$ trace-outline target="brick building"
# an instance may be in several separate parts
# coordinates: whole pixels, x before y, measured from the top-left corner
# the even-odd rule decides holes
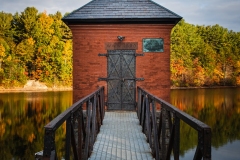
[[[94,0],[71,13],[62,20],[68,25],[72,32],[73,36],[73,101],[75,102],[95,90],[100,86],[105,86],[106,90],[106,98],[108,110],[132,110],[135,108],[136,96],[136,86],[140,86],[163,99],[169,102],[170,90],[170,36],[172,28],[183,18],[160,5],[150,0]]]

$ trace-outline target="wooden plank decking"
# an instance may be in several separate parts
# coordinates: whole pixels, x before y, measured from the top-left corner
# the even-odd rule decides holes
[[[101,127],[95,143],[93,147],[93,151],[89,159],[90,160],[99,160],[103,159],[110,160],[151,160],[153,159],[149,145],[147,142],[146,137],[142,132],[142,128],[139,124],[139,121],[136,112],[119,111],[117,112],[106,112],[104,117],[103,124]]]

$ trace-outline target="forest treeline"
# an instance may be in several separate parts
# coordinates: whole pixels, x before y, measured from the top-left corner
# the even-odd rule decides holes
[[[0,12],[0,86],[8,87],[17,86],[22,86],[28,79],[37,80],[45,83],[49,86],[57,85],[66,86],[71,86],[72,80],[72,35],[70,30],[60,19],[64,16],[59,12],[53,14],[39,13],[37,9],[33,7],[27,7],[23,12],[15,14]],[[221,85],[236,86],[240,85],[240,32],[235,32],[218,25],[208,26],[198,26],[187,23],[182,19],[173,29],[171,35],[171,78],[172,86],[177,87],[189,87],[212,86]]]
[[[172,86],[186,86],[184,87],[193,86],[217,86],[221,85],[236,86],[240,86],[240,32],[235,32],[222,27],[217,24],[212,26],[197,26],[187,23],[182,19],[173,29],[171,35],[171,78]]]
[[[0,86],[8,87],[15,86],[22,86],[28,79],[37,80],[44,82],[49,86],[58,85],[71,86],[72,80],[72,37],[70,29],[62,22],[62,14],[58,12],[54,14],[48,14],[45,12],[39,14],[37,9],[33,7],[27,7],[23,12],[14,14],[0,12]]]

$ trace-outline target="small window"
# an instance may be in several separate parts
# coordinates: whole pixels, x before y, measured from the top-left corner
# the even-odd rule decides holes
[[[164,50],[164,42],[162,38],[145,38],[147,39],[143,39],[143,52],[163,52]]]

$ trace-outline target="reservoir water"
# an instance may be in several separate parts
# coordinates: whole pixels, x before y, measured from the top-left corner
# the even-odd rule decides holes
[[[176,90],[171,90],[171,103],[179,108],[185,112],[200,120],[208,125],[212,128],[212,160],[240,160],[240,154],[239,150],[240,146],[240,88],[216,88],[214,89],[198,89]],[[193,159],[196,147],[197,137],[196,131],[190,128],[183,124],[181,127],[182,133],[186,133],[180,135],[181,141],[181,146],[180,150],[182,155],[180,159],[188,160]]]
[[[43,138],[44,132],[43,127],[51,120],[67,108],[72,104],[72,91],[62,91],[60,92],[33,92],[11,93],[0,93],[0,160],[23,159],[34,159],[34,153],[43,150]],[[218,89],[181,89],[171,90],[171,103],[177,107],[207,124],[212,128],[212,160],[240,160],[240,154],[240,88],[224,88]],[[186,125],[181,123],[180,159],[189,160],[193,159],[197,142],[197,132]],[[58,149],[60,154],[58,156],[62,158],[61,151],[64,146],[64,138],[63,136],[65,131],[64,127],[57,130],[58,134],[55,138],[57,142]]]

